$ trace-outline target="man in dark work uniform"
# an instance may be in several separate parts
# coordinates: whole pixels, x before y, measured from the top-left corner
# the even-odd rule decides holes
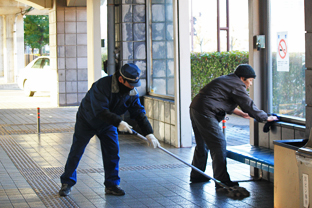
[[[87,145],[92,137],[95,135],[99,138],[101,147],[103,164],[104,166],[105,179],[104,183],[105,187],[105,193],[119,196],[126,194],[119,186],[120,182],[119,171],[119,146],[117,129],[122,132],[127,132],[132,133],[131,126],[119,116],[123,114],[127,111],[129,111],[131,119],[135,119],[146,137],[151,145],[155,148],[160,144],[153,134],[153,129],[146,116],[144,107],[140,103],[138,91],[134,88],[140,86],[140,69],[134,64],[129,63],[125,65],[113,75],[104,77],[95,82],[82,100],[76,116],[75,131],[73,137],[73,142],[66,163],[64,173],[60,176],[62,186],[59,192],[60,196],[68,196],[72,188],[77,182],[77,167]]]
[[[194,153],[192,164],[196,167],[205,172],[208,154],[209,149],[212,158],[213,176],[214,178],[229,186],[236,186],[240,185],[236,182],[231,181],[230,177],[227,171],[226,160],[226,141],[221,128],[219,125],[220,121],[224,119],[226,113],[231,114],[233,113],[244,118],[253,118],[260,122],[263,121],[272,121],[277,120],[277,116],[268,116],[268,114],[263,111],[258,109],[251,98],[249,96],[247,90],[251,85],[256,76],[254,69],[249,64],[242,64],[237,67],[233,73],[219,77],[213,80],[201,89],[199,93],[194,98],[190,106],[190,115],[196,142],[196,147]],[[190,179],[192,183],[209,181],[210,180],[193,170],[192,169]],[[216,188],[221,188],[217,183]],[[240,106],[241,110],[236,107]]]

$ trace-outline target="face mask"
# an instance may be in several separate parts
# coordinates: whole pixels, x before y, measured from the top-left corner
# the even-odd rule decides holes
[[[132,89],[129,88],[124,85],[118,81],[119,91],[120,94],[128,94]]]

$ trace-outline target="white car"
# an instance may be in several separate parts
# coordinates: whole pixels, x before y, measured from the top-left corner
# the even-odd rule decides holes
[[[32,61],[24,68],[20,70],[18,78],[18,84],[19,88],[23,89],[25,94],[25,95],[30,97],[33,96],[36,91],[50,91],[53,77],[54,77],[51,69],[50,68],[50,58],[47,56],[42,56],[37,58]]]

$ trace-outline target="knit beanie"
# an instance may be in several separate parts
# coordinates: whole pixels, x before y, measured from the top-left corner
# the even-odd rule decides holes
[[[235,69],[234,74],[235,74],[239,77],[243,77],[247,79],[250,78],[256,78],[256,75],[254,70],[250,65],[246,64],[241,64]]]

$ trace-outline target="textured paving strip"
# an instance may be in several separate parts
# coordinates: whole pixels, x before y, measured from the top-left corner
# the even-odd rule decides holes
[[[187,167],[189,167],[183,164],[163,164],[161,165],[150,165],[138,166],[134,166],[120,167],[120,171],[133,171],[148,170],[167,169],[183,168]],[[53,179],[58,178],[63,173],[64,169],[64,167],[53,167],[51,168],[44,168],[42,169],[49,177]],[[82,169],[77,168],[77,173],[81,174],[96,173],[104,173],[104,169],[102,168]]]
[[[41,201],[45,204],[46,207],[79,207],[70,197],[62,197],[58,196],[59,185],[54,182],[32,159],[24,150],[10,135],[6,135],[4,136],[0,136],[0,145],[4,150],[12,161],[16,167],[24,177],[39,197]]]
[[[38,133],[38,131],[37,124],[33,123],[29,123],[31,124],[0,124],[0,135],[4,135],[27,134],[33,134]],[[68,132],[73,132],[75,123],[73,122],[56,122],[54,123],[41,123],[40,126],[40,133],[49,133]]]

